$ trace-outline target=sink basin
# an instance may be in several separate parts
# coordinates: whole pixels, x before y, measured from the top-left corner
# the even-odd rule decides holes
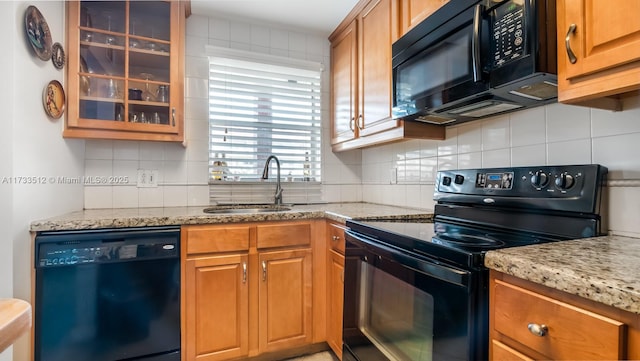
[[[204,213],[215,214],[245,214],[274,212],[278,212],[291,210],[290,207],[270,205],[268,206],[264,206],[258,207],[254,206],[250,207],[234,207],[224,206],[210,207],[203,210]]]

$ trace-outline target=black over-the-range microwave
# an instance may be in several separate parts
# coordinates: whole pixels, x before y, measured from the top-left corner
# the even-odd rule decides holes
[[[393,83],[393,117],[397,119],[412,120],[448,125],[549,103],[557,100],[556,0],[451,0],[396,41],[392,47]]]

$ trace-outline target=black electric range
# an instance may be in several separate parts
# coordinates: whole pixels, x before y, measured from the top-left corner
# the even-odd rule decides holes
[[[488,271],[483,264],[486,251],[504,248],[595,236],[602,234],[600,207],[607,169],[599,165],[566,165],[439,171],[434,194],[435,206],[433,223],[395,219],[368,221],[348,220],[346,233],[343,338],[345,360],[366,361],[407,360],[475,360],[488,358]]]

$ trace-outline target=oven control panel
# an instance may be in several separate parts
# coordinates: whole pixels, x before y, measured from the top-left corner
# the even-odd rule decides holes
[[[434,196],[434,200],[442,202],[489,204],[512,206],[519,206],[523,204],[530,208],[535,203],[534,208],[545,209],[570,209],[576,211],[590,211],[579,204],[589,204],[588,209],[596,202],[607,173],[607,168],[596,164],[587,165],[545,166],[454,170],[439,171]]]
[[[501,189],[507,190],[512,188],[513,182],[513,172],[505,172],[501,173],[476,173],[476,182],[475,184],[476,188]]]

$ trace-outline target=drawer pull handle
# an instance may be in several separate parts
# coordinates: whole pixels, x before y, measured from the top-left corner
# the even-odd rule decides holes
[[[332,239],[335,243],[335,241],[339,241],[340,239],[340,237],[338,236],[334,236],[336,235],[332,236]]]
[[[541,337],[545,336],[548,332],[548,328],[547,326],[543,324],[529,323],[527,327],[528,327],[528,329],[533,335]]]
[[[243,262],[242,266],[243,270],[243,274],[242,281],[244,283],[246,283],[247,279],[247,263],[245,262]]]
[[[266,281],[267,271],[267,265],[265,261],[262,261],[262,280],[265,281]]]

